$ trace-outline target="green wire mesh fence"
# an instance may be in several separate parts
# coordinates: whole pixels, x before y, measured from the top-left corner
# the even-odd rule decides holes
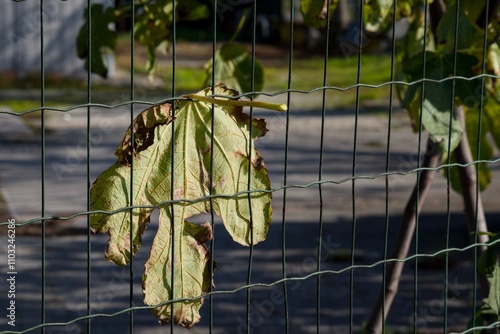
[[[4,36],[0,122],[0,229],[3,247],[0,333],[166,332],[227,333],[352,333],[357,332],[472,333],[500,328],[500,268],[498,262],[500,129],[500,62],[498,1],[484,1],[479,4],[457,1],[203,1],[26,1],[2,2]],[[159,241],[154,238],[163,223],[180,224],[172,212],[203,203],[203,213],[190,218],[194,232],[207,225],[211,235],[196,244],[210,255],[203,270],[205,290],[193,296],[169,287],[197,270],[176,274],[186,252],[167,256],[159,279],[170,297],[154,303],[143,303],[145,266]],[[159,105],[168,109],[169,120],[158,126],[174,128],[165,142],[173,144],[154,154],[171,156],[169,161],[155,160],[151,169],[161,165],[163,177],[158,184],[203,183],[204,195],[190,199],[173,186],[165,190],[165,197],[154,204],[134,195],[140,188],[146,149],[139,148],[151,138],[141,132],[150,125],[133,121],[143,110]],[[244,187],[233,193],[218,192],[225,176],[234,170],[179,177],[178,163],[186,158],[182,146],[191,136],[203,144],[199,157],[185,164],[215,172],[219,152],[236,140],[223,141],[217,120],[224,112],[237,113],[237,102],[246,106],[240,136],[246,144],[233,155],[245,157],[239,176]],[[133,128],[120,147],[129,147],[128,174],[120,175],[123,194],[105,202],[115,209],[102,210],[94,200],[113,187],[109,183],[96,192],[96,179],[110,166],[120,166],[121,153],[114,154],[128,127]],[[105,260],[104,253],[113,251],[106,234],[93,234],[97,217],[125,217],[120,228],[125,253],[137,253],[119,266]],[[190,319],[161,326],[152,311],[161,309],[165,317],[178,317],[174,305],[193,305],[204,299],[199,321]],[[254,205],[263,196],[272,197],[272,222],[261,241],[256,233],[260,217],[268,209]],[[226,231],[233,221],[247,221],[247,247]],[[155,209],[163,210],[159,217],[154,211],[136,250],[136,236],[141,214]],[[267,170],[270,187],[253,187],[254,170]],[[180,229],[164,235],[168,255],[178,247]],[[238,90],[232,98],[215,94],[218,80]],[[237,209],[220,218],[222,202],[237,200]],[[206,115],[190,127],[184,111]],[[204,87],[211,87],[202,97],[193,94]],[[209,135],[198,139],[201,126]],[[252,138],[256,138],[257,151],[252,151]],[[185,129],[177,138],[174,129]],[[132,225],[124,222],[132,215]]]

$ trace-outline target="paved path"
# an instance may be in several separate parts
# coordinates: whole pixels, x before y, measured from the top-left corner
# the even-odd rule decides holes
[[[350,264],[349,248],[355,240],[355,264],[371,264],[383,258],[385,225],[385,177],[356,181],[355,221],[356,233],[353,240],[352,174],[354,117],[351,113],[328,114],[325,123],[323,180],[348,180],[339,184],[328,183],[323,186],[323,255],[320,269],[345,270]],[[282,218],[283,190],[273,193],[273,223],[266,241],[255,247],[251,282],[271,283],[281,278],[281,249],[282,233],[285,226],[287,276],[304,276],[316,270],[318,225],[320,213],[318,185],[304,188],[289,188],[286,193],[285,225]],[[75,110],[66,113],[46,112],[45,216],[64,217],[86,210],[87,175],[86,126],[86,110]],[[60,222],[46,239],[46,322],[67,321],[85,313],[87,260],[86,217],[80,216],[68,221]],[[0,114],[0,188],[13,218],[22,222],[40,217],[42,200],[40,135],[18,117]],[[366,320],[381,283],[381,265],[371,269],[359,269],[321,276],[321,327],[323,332],[348,333],[351,313],[356,330]],[[288,184],[304,185],[318,180],[321,118],[318,112],[298,112],[294,110],[290,118],[288,168]],[[103,254],[106,235],[92,235],[91,240],[92,313],[111,313],[129,306],[128,268],[121,268],[104,261]],[[19,235],[17,239],[18,283],[18,331],[40,323],[41,237]],[[106,109],[93,108],[91,114],[91,142],[90,169],[92,181],[115,160],[113,153],[130,121],[128,108]],[[374,176],[385,171],[387,118],[362,112],[358,125],[356,175]],[[422,261],[419,271],[418,313],[423,333],[442,329],[444,267],[437,261]],[[463,329],[471,314],[472,255],[468,253],[452,253],[449,275],[450,291],[448,317],[449,328]],[[215,277],[217,291],[236,289],[246,283],[249,249],[235,245],[219,223],[216,228],[215,259],[219,265]],[[434,252],[446,246],[446,180],[438,175],[421,216],[419,251]],[[288,284],[290,333],[316,333],[316,277],[305,280]],[[252,289],[251,325],[255,333],[283,333],[284,307],[280,286]],[[269,169],[273,188],[283,184],[285,129],[285,115],[255,111],[266,118],[270,132],[258,142]],[[246,292],[214,296],[214,333],[239,333],[246,320]],[[415,167],[417,143],[404,115],[397,114],[392,125],[390,170],[405,172]],[[413,312],[414,267],[410,264],[405,267],[400,291],[391,311],[389,322],[392,328],[406,330]],[[391,244],[406,200],[415,180],[415,175],[390,177],[389,208],[390,217],[389,240]],[[450,199],[451,217],[450,247],[463,247],[469,244],[460,199],[453,192]],[[134,263],[134,305],[142,305],[140,276],[157,223],[154,218],[145,236],[144,245]],[[128,314],[110,318],[100,317],[92,320],[93,333],[124,332],[128,329]],[[499,186],[487,190],[483,196],[492,230],[500,230],[500,215],[498,210]],[[135,312],[135,333],[164,333],[168,328],[156,326],[154,317],[146,309]],[[81,321],[67,326],[47,328],[47,333],[80,333],[86,324]],[[189,333],[207,333],[209,305],[204,305],[201,323]],[[492,166],[494,182],[500,182],[500,166]],[[0,330],[10,329],[1,315]],[[0,262],[0,271],[6,273],[5,262]],[[353,295],[349,287],[352,272]],[[177,328],[176,333],[188,332]],[[2,242],[2,255],[6,245]]]

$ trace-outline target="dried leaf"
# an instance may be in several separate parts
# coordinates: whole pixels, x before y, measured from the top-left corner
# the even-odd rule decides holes
[[[196,225],[187,221],[189,217],[209,211],[210,174],[213,182],[212,195],[218,195],[213,200],[213,209],[222,219],[225,227],[236,242],[245,245],[256,244],[266,238],[271,218],[271,200],[270,183],[263,158],[254,146],[254,140],[264,135],[267,130],[263,119],[251,119],[239,106],[215,105],[212,116],[211,103],[196,100],[197,95],[202,98],[213,95],[209,87],[175,104],[173,113],[170,103],[150,108],[139,115],[133,123],[135,145],[131,149],[131,128],[126,134],[116,153],[118,161],[99,176],[91,188],[91,210],[120,211],[111,215],[104,213],[91,214],[91,225],[94,231],[108,232],[110,236],[106,253],[107,259],[120,265],[128,263],[140,246],[143,233],[149,221],[152,208],[133,208],[132,245],[130,245],[130,210],[122,208],[132,205],[154,206],[159,208],[159,226],[146,264],[143,279],[144,302],[148,305],[154,306],[175,298],[192,298],[193,300],[165,304],[152,309],[162,324],[171,321],[172,306],[175,323],[189,328],[200,320],[199,310],[203,302],[201,296],[209,290],[212,279],[209,272],[211,257],[204,243],[212,238],[212,231],[209,224]],[[239,92],[218,84],[214,93],[220,96],[238,96]],[[129,203],[131,172],[133,165],[133,203]],[[164,202],[174,200],[173,204]],[[248,173],[251,180],[248,185]]]

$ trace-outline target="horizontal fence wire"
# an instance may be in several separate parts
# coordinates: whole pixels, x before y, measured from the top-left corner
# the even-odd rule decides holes
[[[388,236],[386,231],[385,240],[380,240],[385,252],[382,260],[368,261],[366,264],[356,263],[354,256],[360,241],[356,239],[356,229],[360,228],[356,225],[359,218],[357,204],[357,181],[384,180],[386,230],[389,224],[389,176],[417,176],[417,180],[423,171],[448,171],[455,167],[465,168],[471,166],[477,167],[484,164],[498,166],[500,158],[476,159],[467,164],[452,162],[450,156],[436,167],[421,167],[421,159],[424,153],[421,149],[422,124],[419,124],[417,167],[405,171],[390,169],[390,155],[393,154],[391,146],[391,116],[394,108],[393,90],[396,86],[410,87],[416,85],[422,87],[430,83],[439,84],[451,82],[454,86],[457,81],[483,80],[482,88],[484,89],[484,79],[500,80],[500,77],[484,73],[468,78],[456,74],[456,66],[454,66],[454,74],[439,80],[424,78],[409,82],[395,80],[395,37],[392,38],[391,79],[380,84],[364,84],[361,79],[361,57],[363,52],[357,54],[357,83],[345,87],[327,86],[329,35],[327,34],[321,85],[308,90],[292,89],[291,78],[294,58],[294,24],[289,25],[288,68],[287,89],[271,93],[263,91],[254,91],[255,52],[257,47],[257,1],[252,2],[252,39],[251,40],[252,75],[250,92],[229,97],[231,99],[249,98],[251,101],[258,96],[273,98],[286,96],[288,111],[286,112],[286,131],[283,166],[283,185],[272,187],[269,190],[250,190],[250,172],[248,176],[248,190],[230,194],[213,194],[210,186],[210,194],[195,199],[182,198],[164,201],[156,205],[139,205],[133,202],[133,172],[128,180],[131,188],[129,202],[132,204],[113,211],[90,210],[90,186],[95,176],[91,174],[91,155],[93,147],[91,142],[91,119],[94,108],[110,109],[129,107],[130,125],[133,125],[134,107],[172,103],[189,99],[184,96],[176,96],[176,68],[178,67],[176,55],[176,24],[172,25],[172,59],[173,80],[170,95],[175,96],[155,101],[136,99],[134,65],[137,60],[134,53],[135,40],[130,33],[130,52],[131,73],[129,99],[116,104],[93,103],[92,88],[91,64],[87,76],[86,102],[63,108],[46,106],[47,88],[45,86],[44,4],[48,1],[40,0],[41,88],[40,88],[40,107],[19,112],[0,110],[0,114],[19,117],[41,112],[41,187],[42,187],[41,216],[15,223],[16,228],[42,223],[42,314],[40,324],[22,331],[1,331],[0,333],[27,333],[39,330],[44,333],[51,327],[64,327],[76,323],[86,322],[86,330],[89,333],[99,329],[93,328],[91,320],[97,318],[112,318],[127,314],[128,316],[130,333],[134,333],[135,311],[150,310],[179,302],[209,300],[209,331],[212,332],[218,323],[214,318],[213,306],[218,302],[214,297],[245,292],[246,333],[259,333],[251,326],[253,292],[260,288],[282,287],[285,300],[283,307],[283,333],[296,332],[292,330],[293,314],[286,297],[290,294],[290,284],[315,279],[316,297],[314,318],[317,332],[326,332],[321,330],[321,314],[324,311],[323,301],[325,298],[320,294],[329,287],[322,283],[322,278],[349,273],[349,330],[353,333],[356,324],[354,323],[354,300],[360,293],[354,289],[355,273],[362,269],[383,268],[394,263],[410,263],[415,265],[413,308],[416,314],[420,307],[416,296],[425,288],[421,286],[418,259],[446,257],[446,262],[451,254],[462,254],[472,251],[476,252],[478,248],[500,246],[500,239],[492,239],[490,242],[479,242],[476,240],[465,247],[449,247],[449,225],[447,230],[447,247],[434,252],[421,252],[417,244],[424,237],[418,234],[418,224],[416,230],[415,254],[407,256],[402,259],[391,258],[387,255]],[[282,277],[268,282],[254,282],[253,273],[254,246],[249,247],[246,283],[232,289],[210,289],[210,291],[196,298],[173,298],[174,290],[171,291],[170,300],[152,306],[143,306],[142,302],[134,299],[134,277],[140,276],[142,273],[133,272],[133,255],[129,267],[129,306],[116,312],[92,312],[91,299],[93,295],[91,266],[98,264],[92,259],[90,214],[112,215],[120,212],[130,212],[130,218],[134,209],[157,209],[161,207],[171,206],[172,213],[175,209],[175,204],[192,204],[208,201],[213,209],[213,199],[223,199],[237,198],[246,195],[251,209],[251,195],[260,193],[283,194],[281,218],[282,225],[280,252]],[[86,210],[63,216],[46,215],[46,158],[48,147],[45,127],[46,111],[66,113],[86,108],[86,182],[87,182]],[[86,315],[75,317],[67,322],[46,322],[46,261],[47,251],[46,228],[55,221],[68,221],[77,217],[87,217],[86,292]],[[316,182],[289,183],[289,125],[291,121],[291,94],[307,96],[322,92],[321,129],[311,129],[320,134],[319,163]],[[294,223],[287,220],[287,207],[292,205],[287,201],[287,190],[318,188],[319,210],[313,214],[318,214],[316,269],[308,273],[294,275],[287,272],[287,254],[289,251],[286,235],[286,227]],[[385,161],[385,171],[368,175],[357,172],[360,163],[357,160],[359,122],[360,116],[360,89],[390,88],[389,120]],[[341,178],[325,178],[323,162],[329,156],[325,148],[326,117],[329,115],[325,93],[356,90],[356,109],[350,113],[354,119],[352,170],[351,175]],[[324,210],[327,204],[323,194],[324,187],[329,185],[351,185],[351,198],[352,203],[352,235],[349,264],[339,269],[324,269],[321,264],[322,243],[326,221]],[[475,333],[477,331],[500,327],[500,321],[493,322],[487,326],[476,325],[459,333]],[[448,224],[451,222],[450,193],[451,191],[449,172],[447,177],[446,217]],[[213,34],[214,34],[212,53],[215,54],[217,44],[216,14],[214,15]],[[293,22],[297,9],[294,1],[290,1],[290,22]],[[90,9],[92,0],[87,1],[87,22],[92,22]],[[215,65],[212,64],[211,86],[213,91],[215,84]],[[361,32],[363,29],[363,7],[358,12]],[[89,23],[87,35],[90,42],[93,26]],[[261,111],[250,108],[249,115],[252,117]],[[174,184],[174,162],[172,161],[171,184]],[[130,224],[130,246],[135,241],[132,239],[133,226]],[[212,209],[210,220],[213,229],[215,218]],[[214,255],[216,240],[211,244],[210,251]],[[473,283],[475,307],[477,282]],[[329,0],[326,15],[328,19],[331,16]],[[454,35],[458,44],[458,25],[456,25]],[[11,225],[9,221],[0,222],[0,227]],[[359,35],[359,48],[363,48],[363,38]],[[173,334],[176,330],[172,321],[169,329]],[[174,2],[173,21],[175,22],[175,7],[179,3]],[[445,281],[448,281],[448,265],[446,266]],[[214,1],[214,12],[217,13],[217,1]],[[213,149],[211,155],[211,168],[213,168]],[[89,45],[90,52],[99,52]],[[228,96],[216,95],[207,96],[228,98]],[[213,121],[211,143],[214,141]],[[211,273],[217,273],[212,263]],[[134,145],[134,134],[132,133],[131,144]],[[134,15],[131,20],[133,28],[135,23]],[[174,189],[171,189],[171,198],[174,198]],[[416,212],[417,224],[419,219],[419,211]],[[210,174],[210,185],[214,184]],[[448,304],[445,304],[445,313],[448,309]],[[250,137],[252,137],[252,127],[250,127]],[[173,269],[171,281],[174,282]],[[454,101],[450,101],[453,110]],[[174,119],[172,126],[177,126]],[[458,52],[455,45],[455,56]],[[134,158],[131,169],[133,171]],[[413,328],[416,333],[416,325]],[[458,17],[458,6],[457,6],[457,17]],[[451,133],[451,122],[450,122],[450,133]]]
[[[338,185],[356,180],[373,180],[390,176],[405,176],[415,174],[424,171],[439,171],[448,169],[454,167],[461,167],[474,166],[482,163],[487,164],[496,164],[500,163],[500,158],[488,160],[476,160],[467,164],[452,163],[448,164],[443,164],[438,167],[432,168],[421,167],[412,169],[405,172],[394,171],[394,172],[379,173],[375,175],[359,175],[351,177],[347,177],[337,180],[324,180],[311,182],[304,184],[291,184],[272,188],[268,190],[249,190],[231,194],[221,194],[209,195],[193,199],[179,198],[181,199],[163,201],[155,205],[137,205],[125,206],[113,211],[93,210],[79,212],[68,216],[48,216],[35,218],[22,222],[16,223],[14,226],[21,227],[43,221],[64,220],[69,220],[81,216],[87,216],[93,214],[107,214],[112,215],[121,212],[128,211],[132,209],[154,209],[170,204],[197,203],[216,198],[234,198],[249,194],[260,193],[273,193],[288,189],[303,189],[312,187],[323,184],[334,184]],[[9,221],[0,222],[0,226],[5,226],[9,225]]]

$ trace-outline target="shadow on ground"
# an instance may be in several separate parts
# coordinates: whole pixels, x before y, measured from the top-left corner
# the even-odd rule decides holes
[[[322,332],[343,333],[357,332],[368,317],[382,280],[383,265],[366,268],[383,259],[386,221],[385,216],[368,216],[356,218],[354,239],[352,219],[344,219],[323,223],[321,256],[318,263],[319,223],[315,222],[273,222],[267,240],[254,247],[251,265],[251,283],[274,283],[282,278],[283,266],[282,239],[286,245],[286,276],[306,279],[287,282],[287,299],[286,308],[282,284],[250,289],[249,325],[255,333],[281,333],[285,331],[287,315],[290,333],[316,333],[319,296],[319,321]],[[101,314],[90,321],[92,333],[127,332],[131,321],[128,313],[108,317],[108,315],[129,308],[131,291],[133,291],[133,306],[143,306],[140,281],[144,263],[157,226],[157,221],[153,220],[145,235],[143,246],[134,260],[132,285],[130,285],[130,268],[117,266],[106,261],[103,256],[107,235],[92,235],[88,259],[87,235],[81,228],[76,235],[47,236],[45,240],[45,270],[41,257],[41,237],[19,235],[17,239],[16,330],[25,330],[41,323],[42,297],[42,275],[45,275],[44,306],[46,323],[66,322],[87,314],[87,285],[90,285],[90,314]],[[413,314],[417,315],[418,330],[423,333],[442,332],[447,318],[447,329],[463,330],[472,315],[473,287],[473,251],[451,251],[447,269],[444,256],[421,258],[418,264],[418,278],[415,274],[415,261],[405,264],[399,292],[392,307],[388,322],[390,327],[401,332],[412,330]],[[249,263],[249,249],[233,242],[221,224],[216,224],[214,257],[218,264],[214,280],[218,294],[212,297],[213,333],[247,333],[247,289],[231,292],[247,283]],[[446,246],[447,226],[447,214],[423,214],[420,218],[418,249],[419,254],[430,254],[448,247],[463,248],[470,244],[463,214],[450,214],[449,244]],[[155,318],[148,310],[140,309],[133,312],[134,333],[168,333],[170,328],[157,325]],[[86,330],[86,320],[82,320],[66,325],[46,327],[46,333],[80,333]],[[211,300],[207,299],[201,311],[202,319],[189,333],[208,333]],[[391,216],[389,220],[387,244],[390,250],[400,220],[400,216]],[[491,230],[500,230],[500,213],[488,214]],[[15,329],[7,326],[2,316],[0,330]],[[319,263],[324,274],[305,277],[316,272]],[[445,312],[445,285],[448,281],[448,298]],[[353,247],[355,268],[351,269],[351,251]],[[174,332],[183,333],[187,330],[176,327]],[[0,270],[6,272],[5,263],[1,263]],[[90,275],[90,284],[87,279],[87,270]],[[414,309],[415,298],[419,305]],[[411,249],[415,251],[415,242]]]

